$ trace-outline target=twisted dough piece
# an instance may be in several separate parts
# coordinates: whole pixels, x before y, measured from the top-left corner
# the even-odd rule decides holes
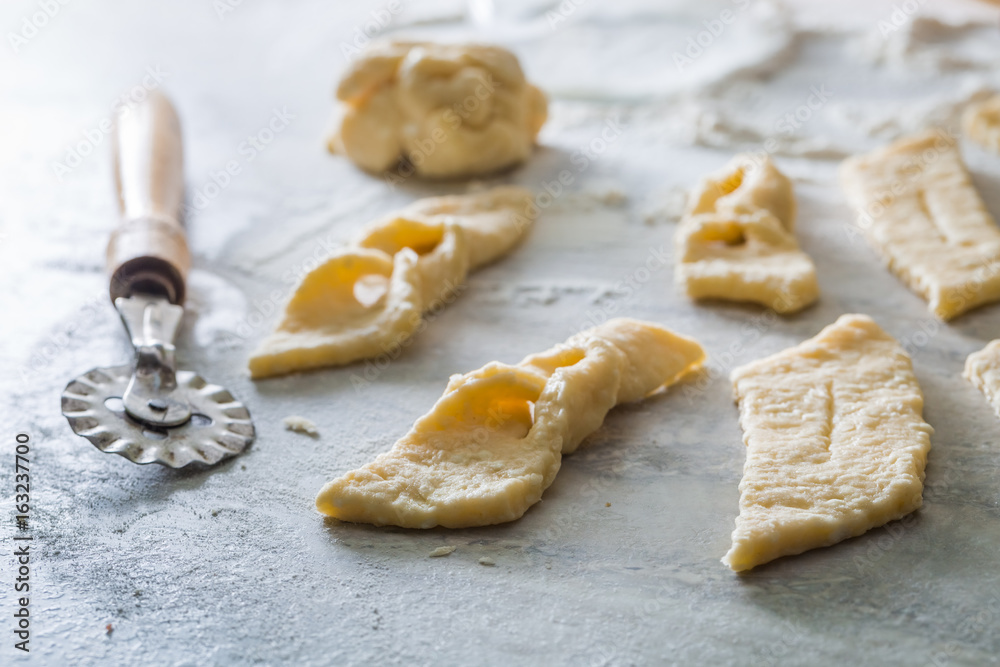
[[[365,228],[356,240],[304,277],[286,307],[281,324],[257,348],[248,362],[252,377],[259,378],[319,367],[341,365],[387,353],[395,356],[403,343],[423,325],[422,313],[457,299],[468,272],[503,256],[516,245],[532,225],[537,210],[530,191],[515,187],[500,187],[477,194],[423,199]]]
[[[620,403],[634,401],[673,383],[702,364],[706,356],[698,343],[654,324],[628,319],[615,319],[570,338],[565,344],[526,358],[516,366],[493,362],[474,372],[452,376],[442,397],[389,452],[379,455],[374,461],[327,484],[316,498],[320,512],[347,521],[414,528],[483,526],[515,520],[539,500],[558,472],[562,455],[573,452],[587,435],[599,427],[610,409]]]
[[[738,155],[719,172],[704,178],[692,194],[688,207],[676,234],[679,261],[676,266],[676,281],[691,298],[712,298],[759,303],[781,313],[795,312],[813,303],[818,297],[818,285],[813,262],[800,248],[793,234],[796,206],[791,183],[766,156],[757,164],[749,155]]]
[[[390,42],[373,45],[345,73],[337,89],[338,106],[335,130],[328,143],[329,151],[346,155],[361,168],[376,173],[394,168],[402,157],[420,175],[433,178],[450,178],[490,173],[524,161],[530,154],[536,137],[547,116],[547,102],[541,91],[527,82],[515,55],[500,47],[476,45],[452,45],[411,42]]]

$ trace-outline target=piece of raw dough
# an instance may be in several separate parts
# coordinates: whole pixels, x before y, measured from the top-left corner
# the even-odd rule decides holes
[[[1000,339],[991,342],[982,349],[969,355],[966,361],[963,376],[982,392],[999,417],[1000,415]]]
[[[995,95],[989,99],[969,105],[963,113],[962,120],[963,131],[968,138],[978,143],[984,147],[996,153],[1000,153],[1000,95]]]
[[[455,546],[443,546],[435,548],[427,555],[432,558],[436,558],[445,557],[456,551],[457,547]]]
[[[759,303],[781,313],[795,312],[813,303],[819,294],[814,264],[799,247],[794,235],[795,204],[791,182],[780,173],[769,158],[758,159],[748,155],[738,155],[721,170],[703,179],[691,195],[687,209],[676,232],[677,262],[675,276],[678,285],[693,299],[712,298]]]
[[[347,155],[359,168],[378,173],[394,168],[402,158],[417,175],[434,178],[449,178],[488,174],[524,161],[531,153],[535,139],[548,114],[544,93],[526,81],[516,56],[502,47],[421,42],[383,42],[372,46],[348,68],[337,89],[338,106],[334,132],[328,142],[329,151]]]
[[[319,431],[315,423],[304,417],[296,415],[291,415],[283,418],[283,423],[286,429],[295,432],[315,437],[319,436]]]
[[[558,472],[562,455],[573,452],[583,439],[601,425],[607,412],[618,403],[638,400],[658,389],[671,384],[703,363],[705,356],[700,344],[654,324],[627,319],[615,319],[571,337],[566,343],[527,358],[515,366],[494,362],[468,374],[452,376],[442,397],[389,452],[379,455],[374,461],[327,484],[317,496],[317,506],[321,513],[347,521],[414,528],[479,526],[513,521],[539,500]]]
[[[731,377],[739,407],[747,458],[740,487],[740,511],[732,537],[732,547],[722,561],[739,572],[780,557],[830,545],[907,515],[921,506],[924,472],[932,430],[922,417],[923,398],[909,358],[900,344],[865,315],[844,315],[817,335],[795,347],[735,369]]]
[[[510,251],[530,228],[538,211],[529,190],[515,187],[500,187],[474,194],[423,199],[366,227],[352,244],[338,252],[304,277],[290,300],[277,330],[262,341],[249,360],[251,376],[259,378],[320,367],[341,365],[385,354],[394,359],[405,343],[423,324],[422,313],[452,302],[460,295],[467,272],[493,261]]]
[[[931,311],[942,320],[949,320],[973,308],[1000,299],[1000,230],[984,205],[963,164],[955,139],[941,131],[929,130],[900,140],[873,152],[847,159],[840,167],[840,181],[849,201],[858,214],[858,226],[891,270],[913,290],[927,300]]]

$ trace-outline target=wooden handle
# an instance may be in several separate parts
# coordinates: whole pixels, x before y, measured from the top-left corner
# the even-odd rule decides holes
[[[159,92],[153,91],[145,101],[131,108],[124,107],[117,117],[113,143],[116,184],[122,221],[112,234],[107,250],[107,264],[111,277],[110,292],[112,301],[139,293],[165,296],[173,304],[183,304],[185,292],[185,281],[190,265],[190,256],[180,219],[184,192],[181,132],[177,115],[170,101]]]

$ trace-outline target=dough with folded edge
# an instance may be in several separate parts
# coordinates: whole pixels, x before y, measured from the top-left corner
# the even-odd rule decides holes
[[[512,249],[530,229],[537,211],[530,191],[515,187],[500,187],[474,194],[423,199],[366,227],[352,244],[340,250],[303,278],[293,295],[276,330],[262,341],[249,360],[251,376],[259,378],[327,366],[342,365],[383,354],[397,354],[400,346],[422,325],[422,313],[453,301],[459,295],[468,272],[503,256]]]
[[[795,312],[811,304],[818,298],[819,291],[814,264],[800,248],[794,236],[795,202],[790,181],[780,173],[769,158],[757,160],[747,155],[738,155],[719,172],[705,177],[692,194],[676,234],[678,260],[675,271],[676,281],[689,296],[696,299],[711,298],[759,303],[781,313]]]
[[[515,520],[540,499],[559,469],[562,455],[573,452],[583,439],[601,425],[607,412],[618,403],[638,400],[702,365],[705,356],[700,344],[654,324],[628,319],[615,319],[586,331],[545,352],[529,356],[515,366],[493,362],[476,371],[452,377],[440,399],[389,452],[379,455],[374,461],[327,484],[317,496],[317,507],[322,513],[346,521],[417,528],[482,526]]]
[[[865,315],[844,315],[815,337],[782,352],[735,369],[731,375],[746,446],[746,460],[740,488],[740,511],[732,537],[732,547],[722,561],[736,571],[744,571],[779,557],[830,545],[900,518],[921,506],[924,474],[932,430],[922,417],[923,398],[909,358],[900,344]]]
[[[930,130],[899,140],[874,152],[846,159],[840,169],[840,181],[849,201],[858,214],[858,223],[866,237],[892,271],[913,290],[929,302],[930,310],[942,320],[949,320],[977,306],[1000,300],[1000,230],[987,210],[962,162],[955,138],[940,131]]]

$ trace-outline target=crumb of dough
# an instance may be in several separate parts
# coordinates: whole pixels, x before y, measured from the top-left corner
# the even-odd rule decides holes
[[[283,423],[286,429],[298,433],[300,433],[315,437],[319,435],[318,429],[315,423],[308,419],[297,415],[292,415],[284,418]]]
[[[610,502],[606,502],[605,505],[605,507],[611,507],[611,503]]]
[[[491,567],[496,565],[494,560],[488,557],[483,557],[478,560],[478,563],[481,565]]]
[[[428,554],[428,557],[434,558],[443,557],[447,556],[454,552],[457,548],[456,546],[442,546],[435,549]]]
[[[608,206],[619,206],[623,204],[627,201],[627,197],[625,193],[616,188],[611,188],[606,190],[595,193],[594,198],[599,202]]]

